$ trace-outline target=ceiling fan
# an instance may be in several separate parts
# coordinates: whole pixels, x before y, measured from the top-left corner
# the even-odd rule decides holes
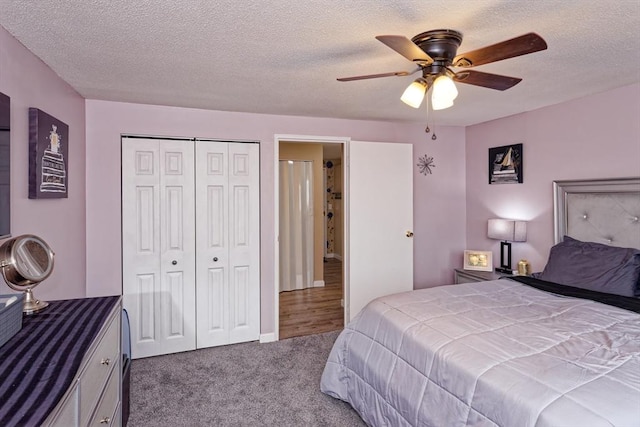
[[[406,89],[401,98],[402,101],[415,108],[419,107],[427,91],[432,88],[432,108],[436,110],[451,107],[458,92],[453,81],[499,90],[505,90],[511,88],[523,79],[471,70],[469,68],[547,49],[547,43],[538,34],[530,33],[492,45],[461,54],[456,54],[463,38],[462,32],[449,29],[439,29],[420,33],[410,40],[404,36],[394,35],[386,35],[376,36],[377,39],[406,58],[418,65],[418,68],[410,72],[400,71],[377,74],[338,78],[337,81],[349,81],[396,76],[406,76],[422,70],[422,77],[418,78]],[[462,71],[455,72],[452,67],[464,68]]]

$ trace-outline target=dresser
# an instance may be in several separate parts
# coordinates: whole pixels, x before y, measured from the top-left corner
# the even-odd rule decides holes
[[[64,426],[121,426],[122,366],[121,335],[122,304],[119,296],[49,302],[50,306],[38,314],[24,317],[22,329],[0,349],[0,426],[25,425]]]

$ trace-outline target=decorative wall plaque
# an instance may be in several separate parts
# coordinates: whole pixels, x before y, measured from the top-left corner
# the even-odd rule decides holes
[[[36,108],[29,108],[29,199],[52,198],[68,198],[68,125]]]

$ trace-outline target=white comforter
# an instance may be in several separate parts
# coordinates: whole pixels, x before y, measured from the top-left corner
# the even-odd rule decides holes
[[[321,391],[350,403],[370,426],[496,426],[513,427],[536,426],[640,426],[640,314],[587,300],[558,296],[505,279],[493,281],[445,286],[392,295],[373,301],[346,327],[337,340],[330,355],[321,380]]]

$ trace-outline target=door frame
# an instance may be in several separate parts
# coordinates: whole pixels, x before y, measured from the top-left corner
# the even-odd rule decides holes
[[[352,138],[346,137],[338,137],[280,134],[275,134],[274,139],[274,250],[274,335],[275,341],[279,341],[279,251],[280,247],[279,240],[279,202],[280,198],[279,187],[279,146],[280,142],[295,143],[314,143],[319,144],[332,143],[343,144],[342,162],[343,166],[343,190],[342,194],[343,208],[343,276],[343,303],[344,324],[346,325],[349,318],[349,283],[348,279],[349,275],[349,195],[348,186],[349,144]]]

